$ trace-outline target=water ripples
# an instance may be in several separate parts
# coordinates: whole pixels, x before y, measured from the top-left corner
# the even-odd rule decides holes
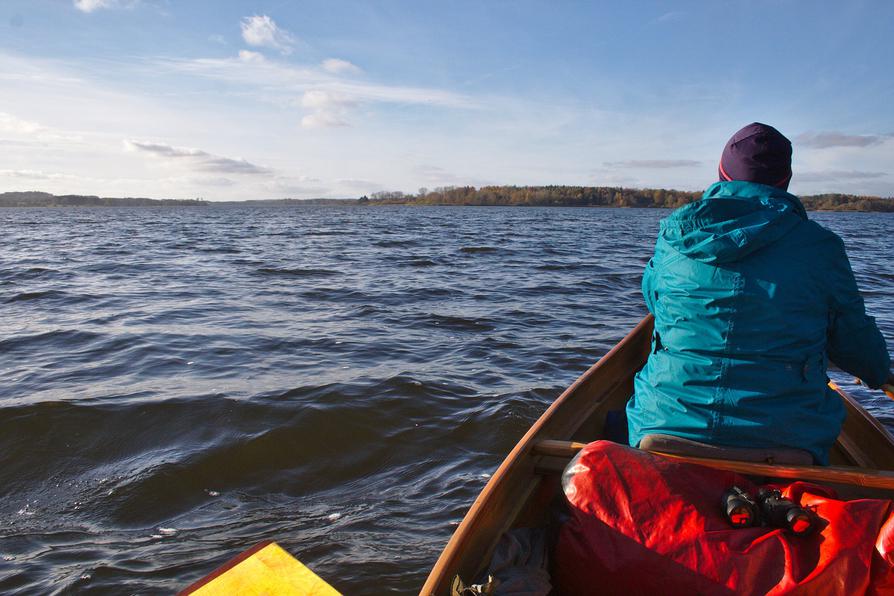
[[[76,593],[169,592],[198,578],[233,555],[262,540],[275,539],[346,594],[413,593],[491,472],[550,402],[633,326],[645,312],[638,285],[663,212],[653,210],[449,208],[308,208],[2,210],[0,226],[7,241],[0,255],[0,453],[4,453],[0,476],[0,592],[23,594],[49,590]],[[894,337],[892,250],[884,241],[894,217],[875,214],[818,214],[814,217],[844,236],[868,306],[889,338]],[[894,423],[892,408],[884,399],[837,377],[887,423]]]

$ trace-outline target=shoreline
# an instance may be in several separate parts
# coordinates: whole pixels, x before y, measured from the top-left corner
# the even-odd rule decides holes
[[[556,186],[532,187],[499,186],[495,187],[452,187],[428,191],[422,188],[418,195],[410,195],[399,192],[381,192],[368,197],[336,199],[328,198],[304,199],[260,199],[240,201],[210,201],[202,199],[154,199],[142,197],[101,197],[93,195],[57,195],[33,191],[0,193],[0,208],[52,209],[107,208],[180,208],[184,207],[209,208],[291,207],[308,206],[358,207],[400,206],[407,207],[543,207],[582,208],[640,208],[675,209],[701,198],[702,192],[659,189],[632,189],[609,187]],[[807,211],[894,213],[894,198],[827,193],[798,197]]]

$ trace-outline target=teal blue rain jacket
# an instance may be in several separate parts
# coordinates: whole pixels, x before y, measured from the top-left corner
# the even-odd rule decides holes
[[[829,360],[876,388],[885,381],[890,364],[885,342],[873,319],[867,316],[842,241],[837,235],[809,220],[798,198],[778,188],[750,182],[718,182],[707,189],[701,200],[684,206],[662,221],[654,255],[647,266],[641,283],[646,304],[655,317],[651,356],[635,379],[635,394],[627,408],[630,444],[636,447],[643,436],[652,433],[670,434],[712,444],[742,447],[793,447],[810,451],[818,463],[828,464],[828,451],[839,433],[845,413],[840,398],[827,387],[826,371]]]

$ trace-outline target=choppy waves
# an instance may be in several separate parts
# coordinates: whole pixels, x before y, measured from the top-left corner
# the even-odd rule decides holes
[[[611,347],[644,313],[638,285],[662,212],[647,210],[451,208],[264,208],[258,209],[165,209],[3,210],[0,217],[5,243],[0,259],[0,454],[0,592],[167,593],[191,582],[240,551],[264,539],[276,539],[343,592],[355,594],[416,591],[448,537],[503,456],[561,390]],[[817,218],[845,236],[867,303],[891,339],[894,334],[890,244],[871,241],[888,233],[894,218],[872,214],[821,214]],[[894,422],[884,398],[855,390],[884,421]]]

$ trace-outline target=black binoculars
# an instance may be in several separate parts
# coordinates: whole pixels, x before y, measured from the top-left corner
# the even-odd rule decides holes
[[[815,528],[815,518],[813,514],[790,500],[783,498],[779,490],[763,488],[759,490],[756,499],[738,487],[734,486],[724,493],[722,500],[722,510],[729,523],[734,527],[740,528],[756,526],[760,525],[784,529],[793,534],[801,536],[810,534]]]

